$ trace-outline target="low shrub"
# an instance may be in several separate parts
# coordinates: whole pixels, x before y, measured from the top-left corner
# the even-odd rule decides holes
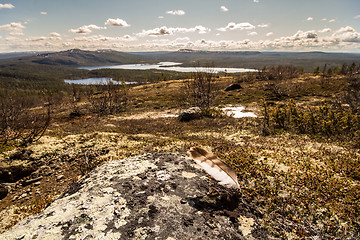
[[[349,107],[340,105],[331,105],[325,102],[318,106],[311,107],[309,106],[303,107],[296,105],[294,100],[290,100],[287,104],[272,106],[270,106],[266,103],[263,104],[263,114],[264,112],[263,129],[271,133],[274,133],[278,130],[283,130],[296,132],[301,134],[320,135],[328,137],[334,137],[342,139],[347,139],[358,140],[360,136],[360,113]]]

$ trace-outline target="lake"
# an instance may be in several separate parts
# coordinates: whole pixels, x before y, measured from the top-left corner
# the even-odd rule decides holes
[[[68,80],[64,80],[65,83],[71,84],[88,85],[105,85],[109,83],[116,84],[121,84],[123,83],[119,81],[115,81],[111,78],[107,78],[103,77],[104,78],[90,78],[82,79]],[[128,85],[133,84],[137,84],[137,82],[126,82],[124,83]]]
[[[209,72],[213,73],[224,72],[231,73],[254,72],[258,71],[254,69],[236,68],[224,68],[216,67],[212,68],[200,67],[184,67],[178,66],[183,63],[171,62],[160,62],[157,64],[134,64],[114,65],[102,66],[82,67],[78,68],[81,69],[91,70],[104,69],[116,69],[139,70],[148,70],[152,69],[173,71],[182,72]],[[121,84],[121,82],[115,81],[111,78],[106,78],[92,78],[69,80],[64,80],[65,83],[73,84],[88,85],[102,85],[106,84],[110,82],[114,84]],[[137,82],[124,82],[127,84],[137,84]]]
[[[178,66],[182,64],[183,63],[169,62],[161,62],[157,64],[134,64],[114,65],[102,66],[82,67],[78,68],[81,69],[91,70],[106,69],[116,69],[139,70],[151,70],[149,69],[164,70],[182,72],[209,72],[216,73],[220,72],[235,73],[250,72],[254,72],[258,71],[256,69],[234,68],[227,68],[215,67],[211,68],[203,67],[184,67]]]

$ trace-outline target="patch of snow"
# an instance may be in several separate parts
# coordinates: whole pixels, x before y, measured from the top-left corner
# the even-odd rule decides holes
[[[163,114],[162,117],[167,118],[175,118],[179,116],[175,114],[174,114]]]
[[[242,107],[231,107],[233,106],[229,107],[222,108],[223,112],[224,110],[228,116],[231,116],[235,118],[252,117],[258,117],[252,112],[244,112],[242,111],[246,108]]]

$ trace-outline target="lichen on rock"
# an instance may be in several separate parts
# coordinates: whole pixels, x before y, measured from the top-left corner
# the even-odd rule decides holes
[[[261,231],[254,215],[239,208],[239,200],[235,190],[228,190],[217,184],[213,179],[207,178],[205,173],[200,169],[193,167],[193,161],[183,154],[154,153],[109,162],[98,167],[74,184],[64,193],[41,213],[32,216],[20,222],[10,230],[0,235],[0,239],[144,239],[253,239],[252,231],[257,234]],[[216,188],[218,194],[214,196],[207,195],[212,185]],[[253,219],[244,231],[243,222],[238,219]]]

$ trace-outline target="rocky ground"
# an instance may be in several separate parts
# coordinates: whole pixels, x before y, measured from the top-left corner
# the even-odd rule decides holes
[[[238,198],[239,193],[234,190],[223,188],[210,178],[185,154],[177,154],[159,153],[157,154],[146,154],[125,159],[108,162],[83,177],[77,182],[71,185],[69,189],[42,212],[22,221],[9,231],[1,235],[2,239],[42,239],[46,238],[59,239],[131,239],[268,239],[267,232],[261,226],[258,219],[256,210]]]
[[[207,117],[185,122],[178,121],[175,117],[180,111],[173,105],[180,82],[171,81],[163,83],[136,87],[132,95],[132,109],[122,114],[99,116],[95,114],[82,114],[72,118],[68,108],[56,109],[51,125],[41,139],[25,148],[16,148],[0,154],[0,178],[2,182],[0,190],[0,231],[6,236],[13,235],[25,239],[47,233],[62,238],[80,236],[91,238],[99,230],[104,235],[124,236],[128,239],[154,239],[177,239],[175,235],[177,229],[196,236],[207,236],[212,239],[359,239],[359,201],[360,192],[358,170],[360,154],[358,149],[349,147],[347,143],[288,132],[282,132],[268,136],[263,133],[261,119],[257,118]],[[238,193],[221,188],[186,157],[186,152],[193,146],[200,146],[212,151],[236,170],[241,188]],[[252,100],[252,96],[264,91],[260,83],[242,83],[243,89],[221,92],[218,102],[223,107],[244,102],[247,110],[261,117],[261,103]],[[305,95],[298,104],[311,105],[321,101],[322,97]],[[56,219],[57,213],[64,214],[61,204],[66,202],[72,207],[74,215],[66,215],[61,219]],[[30,215],[32,220],[19,223],[35,230],[32,234],[23,231],[19,225],[12,229],[15,224]],[[166,227],[166,217],[177,219],[171,229]],[[95,211],[102,211],[106,216],[97,221]],[[138,166],[135,171],[127,172],[125,162],[134,168]],[[96,202],[108,202],[107,207],[101,209]],[[59,226],[49,225],[46,221],[55,221]],[[224,90],[229,82],[221,83]],[[99,197],[91,199],[91,194]],[[39,224],[44,226],[41,230]]]

